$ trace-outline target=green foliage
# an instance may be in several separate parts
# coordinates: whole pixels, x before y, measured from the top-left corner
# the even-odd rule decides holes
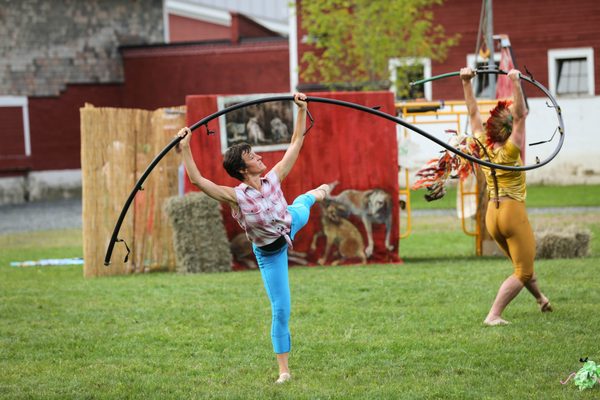
[[[580,390],[589,389],[595,386],[600,380],[600,366],[594,362],[590,360],[585,363],[583,367],[579,370],[575,376],[575,384]]]
[[[322,82],[335,88],[347,86],[371,89],[389,87],[388,62],[390,58],[407,57],[427,57],[440,62],[446,57],[448,48],[458,43],[458,36],[447,37],[442,26],[433,24],[432,5],[441,4],[443,0],[398,0],[392,1],[374,0],[322,0],[302,2],[302,27],[306,30],[309,44],[313,45],[314,50],[305,52],[302,60],[306,66],[302,74],[305,79]]]

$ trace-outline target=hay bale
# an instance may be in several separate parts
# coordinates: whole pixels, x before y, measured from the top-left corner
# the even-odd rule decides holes
[[[579,258],[588,256],[590,251],[591,232],[586,229],[580,229],[573,227],[568,227],[560,231],[546,230],[535,233],[536,239],[536,258],[541,259],[568,258]]]
[[[231,271],[232,258],[223,222],[219,203],[202,193],[193,192],[181,197],[179,196],[169,198],[165,205],[165,210],[173,228],[173,239],[177,263],[176,271],[182,273],[217,272]]]

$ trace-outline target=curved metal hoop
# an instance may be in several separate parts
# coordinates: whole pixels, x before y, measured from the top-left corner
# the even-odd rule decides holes
[[[521,74],[520,79],[529,83],[541,90],[552,104],[551,108],[554,108],[557,116],[559,139],[558,143],[552,154],[542,161],[536,160],[536,164],[527,166],[513,167],[502,166],[487,162],[475,161],[468,157],[465,157],[481,165],[491,166],[497,169],[521,171],[536,169],[550,162],[559,152],[564,142],[564,134],[565,132],[561,109],[556,100],[549,90],[531,76],[525,76]],[[416,86],[428,82],[458,76],[460,75],[460,71],[447,73],[424,79],[417,81],[411,82],[409,86]],[[508,75],[507,70],[480,68],[475,70],[476,74]],[[463,152],[447,149],[459,155],[464,157]]]
[[[419,128],[399,118],[375,109],[354,103],[333,99],[317,97],[307,97],[307,102],[323,103],[336,105],[353,109],[371,114],[391,121],[415,132],[438,144],[448,150],[475,163],[497,169],[523,171],[538,168],[550,162],[558,153],[564,141],[564,126],[560,108],[554,98],[545,87],[529,77],[521,76],[521,78],[542,90],[551,101],[557,113],[559,124],[560,139],[557,148],[548,158],[533,165],[516,167],[495,164],[474,157],[459,150]],[[150,173],[166,154],[183,139],[179,137],[175,137],[151,162],[136,183],[125,203],[116,223],[105,257],[104,265],[109,266],[115,243],[118,241],[118,234],[126,214],[138,191],[142,189],[142,185]],[[280,101],[293,101],[294,97],[290,95],[261,98],[236,104],[209,115],[192,125],[189,129],[192,131],[223,115],[241,108],[264,103]],[[430,81],[459,75],[459,71],[453,73],[445,74],[412,83],[414,85]],[[489,70],[477,70],[477,73],[498,74],[508,74],[501,70]]]

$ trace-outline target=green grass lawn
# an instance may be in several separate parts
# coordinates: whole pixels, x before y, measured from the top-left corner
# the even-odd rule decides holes
[[[528,185],[527,190],[527,207],[551,207],[600,206],[600,185],[572,185],[568,186],[546,185]],[[448,185],[446,195],[442,198],[436,201],[428,202],[424,199],[425,190],[411,191],[411,206],[413,210],[430,209],[444,209],[456,207],[457,189],[454,181]]]
[[[283,386],[275,386],[276,366],[269,339],[270,309],[258,271],[217,274],[184,275],[160,273],[84,280],[81,266],[26,268],[8,267],[10,261],[54,257],[77,257],[83,255],[80,229],[0,236],[0,399],[205,399],[263,399],[268,398],[329,399],[600,399],[600,387],[581,392],[571,383],[562,387],[559,381],[581,367],[580,356],[600,362],[599,328],[600,324],[600,245],[593,239],[591,256],[584,259],[542,260],[535,263],[541,289],[550,297],[556,312],[540,314],[532,297],[523,291],[504,314],[513,324],[489,329],[481,323],[502,280],[511,273],[511,265],[504,259],[474,257],[473,239],[461,233],[456,218],[430,216],[414,219],[414,234],[401,242],[402,265],[323,267],[297,267],[290,269],[293,303],[291,326],[294,347],[289,360],[294,380]],[[571,217],[547,215],[530,216],[534,225],[563,224],[566,219],[600,234],[600,212]]]

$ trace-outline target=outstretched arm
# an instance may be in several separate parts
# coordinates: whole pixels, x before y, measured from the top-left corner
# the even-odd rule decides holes
[[[298,112],[295,129],[291,139],[290,145],[288,148],[281,161],[276,164],[273,168],[281,182],[286,178],[294,165],[298,157],[304,141],[304,135],[306,124],[306,112],[307,108],[306,97],[303,93],[296,93],[294,96],[294,101],[298,107]]]
[[[509,71],[508,78],[512,81],[513,89],[513,104],[510,109],[513,117],[513,123],[512,132],[509,139],[522,150],[525,138],[525,122],[527,114],[527,110],[520,81],[520,71],[514,69]]]
[[[189,178],[191,182],[210,197],[218,201],[227,203],[231,206],[237,207],[237,199],[233,188],[225,186],[220,186],[205,178],[201,174],[193,158],[189,143],[191,136],[191,130],[187,127],[180,130],[177,134],[178,136],[183,138],[180,142],[184,164]]]
[[[474,136],[480,138],[484,136],[484,129],[476,100],[474,96],[471,81],[475,74],[475,73],[471,68],[467,67],[460,70],[460,76],[462,83],[464,94],[466,104],[469,116],[469,120]]]

